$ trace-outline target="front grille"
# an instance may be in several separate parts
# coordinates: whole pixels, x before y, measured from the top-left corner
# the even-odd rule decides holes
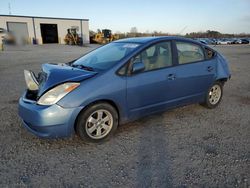
[[[33,91],[27,90],[25,98],[30,100],[37,101],[37,99],[38,91]]]

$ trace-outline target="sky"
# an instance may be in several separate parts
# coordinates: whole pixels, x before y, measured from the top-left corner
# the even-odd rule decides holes
[[[176,34],[182,34],[210,30],[215,30],[224,33],[230,33],[234,34],[239,33],[250,33],[250,0],[125,0],[121,1],[117,0],[109,0],[105,1],[97,0],[74,0],[70,1],[48,0],[0,0],[0,14],[9,14],[9,3],[12,16],[13,15],[40,16],[45,17],[53,17],[76,18],[89,19],[89,28],[94,31],[107,28],[112,30],[114,32],[129,32],[132,27],[136,27],[139,32],[151,32],[155,31]]]

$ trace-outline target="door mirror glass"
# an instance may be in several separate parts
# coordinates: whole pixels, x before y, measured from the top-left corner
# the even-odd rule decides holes
[[[144,71],[145,67],[144,63],[142,62],[137,62],[133,64],[132,71],[133,74],[138,73]]]

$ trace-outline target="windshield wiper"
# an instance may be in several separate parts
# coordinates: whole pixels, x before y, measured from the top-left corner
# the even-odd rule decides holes
[[[77,68],[83,69],[89,71],[93,71],[95,70],[91,67],[83,65],[77,65],[73,64],[70,66]]]

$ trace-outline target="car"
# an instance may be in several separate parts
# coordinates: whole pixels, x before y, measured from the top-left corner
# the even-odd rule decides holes
[[[207,39],[203,38],[194,38],[194,40],[198,41],[203,44],[208,45],[208,43]]]
[[[203,40],[199,40],[199,42],[203,44],[208,45],[207,41]]]
[[[219,39],[221,40],[217,40],[216,44],[224,45],[227,44],[231,44],[231,41],[228,39]]]
[[[249,40],[247,39],[241,39],[241,44],[249,44]]]
[[[114,133],[118,126],[152,114],[165,111],[169,109],[195,103],[199,103],[208,108],[215,108],[221,101],[223,93],[223,87],[225,83],[231,76],[227,61],[222,55],[213,49],[194,40],[178,37],[149,37],[121,39],[100,47],[81,57],[68,63],[62,64],[42,64],[42,71],[37,74],[28,70],[24,70],[25,79],[27,86],[26,90],[19,100],[19,114],[25,127],[31,132],[39,137],[52,138],[66,137],[75,133],[81,137],[84,141],[100,142],[109,139]]]
[[[212,39],[208,38],[198,38],[194,39],[196,40],[203,44],[207,45],[211,45],[216,44]]]
[[[234,39],[232,42],[232,44],[241,44],[241,40],[239,39]]]

